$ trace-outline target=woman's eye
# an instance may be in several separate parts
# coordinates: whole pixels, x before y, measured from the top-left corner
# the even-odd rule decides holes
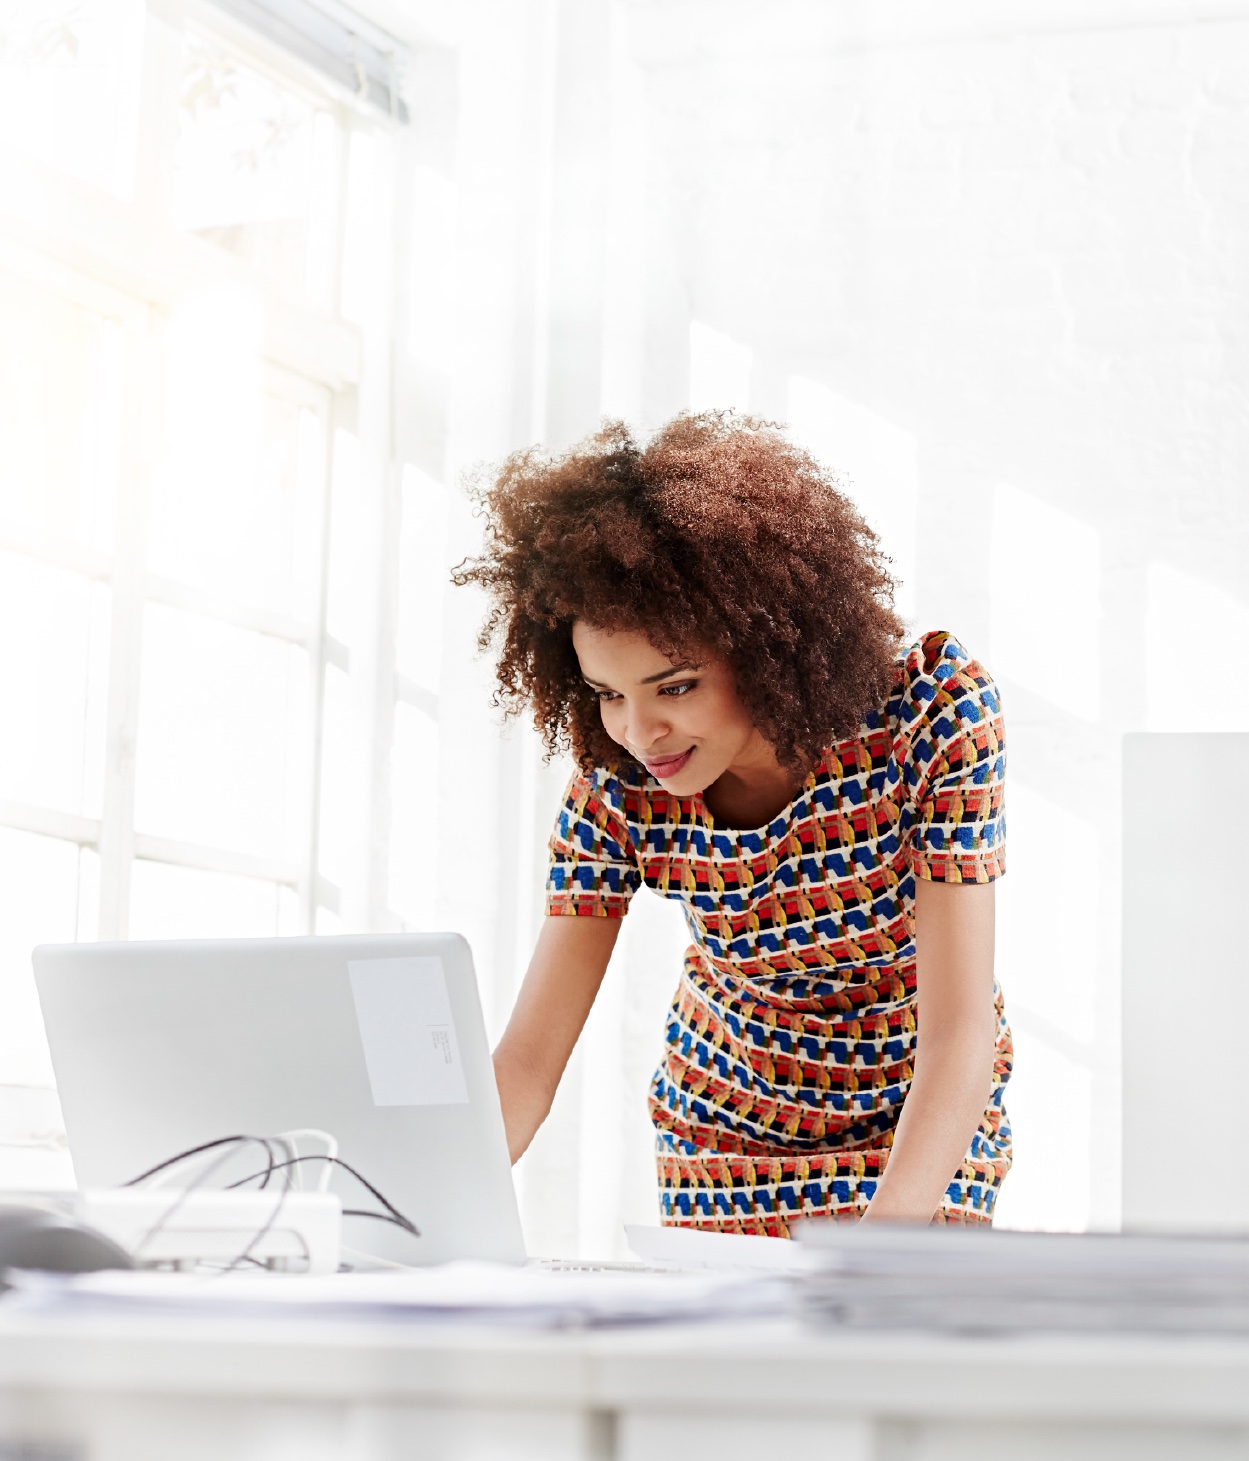
[[[602,703],[616,700],[620,697],[614,692],[603,690],[595,691],[596,698]]]
[[[681,683],[662,687],[661,694],[667,695],[675,697],[683,695],[697,687],[696,686],[697,682],[683,682]]]

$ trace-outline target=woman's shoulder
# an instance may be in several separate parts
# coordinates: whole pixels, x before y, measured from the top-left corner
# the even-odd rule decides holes
[[[650,778],[643,767],[626,759],[619,762],[576,769],[572,774],[566,795],[566,805],[570,810],[575,802],[579,808],[601,808],[629,819],[635,816],[640,805],[647,795],[646,784]]]
[[[997,687],[988,671],[948,629],[933,629],[922,634],[900,653],[886,714],[905,724],[919,717],[929,718],[942,712],[953,713],[958,719],[978,722],[986,715],[1000,714],[1000,705]]]

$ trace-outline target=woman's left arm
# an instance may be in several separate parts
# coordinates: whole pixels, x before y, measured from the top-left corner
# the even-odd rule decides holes
[[[915,914],[918,1037],[913,1080],[900,1115],[889,1160],[862,1220],[929,1223],[964,1159],[987,1104],[991,1090],[997,1024],[993,998],[994,962],[994,883],[955,884],[917,879]]]

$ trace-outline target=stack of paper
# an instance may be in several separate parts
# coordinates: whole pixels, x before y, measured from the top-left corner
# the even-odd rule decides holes
[[[805,1317],[823,1326],[976,1332],[1094,1331],[1249,1334],[1249,1239],[1234,1237],[1019,1233],[949,1227],[920,1229],[809,1223],[799,1229],[799,1238],[817,1260],[798,1290]]]
[[[789,1301],[783,1280],[755,1275],[523,1269],[488,1264],[456,1263],[425,1269],[315,1277],[257,1272],[215,1275],[114,1271],[72,1276],[9,1273],[15,1289],[4,1301],[7,1308],[48,1315],[180,1315],[413,1324],[489,1323],[541,1329],[667,1323],[762,1317],[783,1311]]]

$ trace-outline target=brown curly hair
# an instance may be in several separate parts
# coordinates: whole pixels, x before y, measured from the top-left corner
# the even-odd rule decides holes
[[[832,741],[852,733],[867,710],[882,706],[905,629],[893,609],[893,582],[878,540],[832,476],[770,422],[724,412],[682,413],[642,445],[619,420],[558,456],[534,448],[510,456],[492,481],[470,483],[470,492],[487,519],[483,552],[457,567],[452,580],[485,588],[493,603],[479,640],[483,649],[499,645],[497,702],[511,714],[529,706],[549,753],[569,748],[584,769],[618,762],[626,753],[603,731],[597,698],[583,681],[570,634],[575,619],[601,629],[638,631],[674,660],[710,650],[733,669],[738,696],[781,762],[796,769],[810,767]]]

